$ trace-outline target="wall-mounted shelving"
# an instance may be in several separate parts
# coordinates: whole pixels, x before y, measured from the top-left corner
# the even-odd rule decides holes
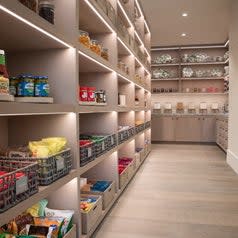
[[[38,140],[44,137],[61,136],[66,138],[73,155],[73,167],[70,174],[45,187],[40,186],[39,192],[23,202],[1,214],[0,225],[4,224],[22,212],[28,207],[45,198],[58,209],[73,209],[75,213],[73,221],[76,226],[77,237],[90,237],[133,177],[128,178],[124,187],[119,188],[119,175],[115,165],[118,161],[119,156],[128,150],[131,157],[135,160],[137,143],[143,150],[140,166],[150,151],[150,122],[151,118],[150,105],[151,100],[150,45],[151,34],[141,9],[140,3],[136,0],[130,0],[128,5],[116,0],[105,1],[105,6],[113,7],[114,11],[110,12],[97,0],[87,0],[55,1],[55,25],[51,24],[23,5],[18,0],[8,1],[0,0],[1,31],[2,37],[0,48],[5,50],[9,74],[14,76],[25,72],[37,75],[45,75],[49,77],[50,93],[55,102],[51,104],[8,102],[0,102],[0,148],[10,146],[27,144],[29,140]],[[116,185],[116,193],[115,197],[107,209],[102,212],[102,216],[95,224],[88,234],[82,234],[81,225],[80,198],[80,178],[96,171],[99,179],[103,176],[107,179],[114,178]],[[81,133],[100,133],[113,134],[119,139],[119,125],[129,125],[134,133],[121,143],[116,142],[115,146],[85,165],[80,164],[80,154],[79,139]],[[91,39],[99,40],[108,51],[109,59],[104,59],[79,42],[80,30],[87,31]],[[94,87],[98,90],[106,90],[106,103],[82,101],[79,96],[81,87]],[[126,30],[123,36],[115,20],[119,15],[124,18]],[[118,105],[118,94],[126,95],[126,106]],[[118,66],[120,59],[129,66],[128,74]],[[141,131],[136,132],[136,119],[143,122]],[[134,7],[140,12],[138,19],[134,19]],[[131,23],[126,23],[127,17]],[[133,176],[139,168],[133,171]],[[140,100],[138,105],[136,97]],[[8,29],[11,24],[11,31]],[[127,39],[130,33],[130,40]]]

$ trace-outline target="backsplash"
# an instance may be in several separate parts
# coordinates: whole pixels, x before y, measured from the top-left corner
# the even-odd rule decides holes
[[[198,111],[199,106],[201,102],[205,102],[207,104],[208,112],[210,112],[212,103],[218,103],[219,105],[219,109],[222,113],[224,105],[228,102],[228,96],[227,94],[209,95],[191,95],[193,94],[185,95],[177,95],[179,94],[173,95],[167,95],[169,94],[164,95],[160,94],[161,95],[152,95],[152,110],[154,107],[154,103],[158,101],[161,105],[162,112],[163,110],[163,105],[168,102],[172,104],[172,107],[174,111],[178,102],[182,102],[184,105],[186,110],[188,108],[188,104],[191,103],[195,104],[195,107]]]

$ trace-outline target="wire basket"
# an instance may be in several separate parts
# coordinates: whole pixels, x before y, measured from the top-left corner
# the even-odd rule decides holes
[[[90,142],[92,143],[89,143],[83,146],[80,146],[80,166],[82,167],[84,166],[95,159],[96,155],[96,144],[94,142]]]
[[[72,157],[71,150],[68,148],[54,155],[44,158],[24,157],[13,158],[5,157],[0,158],[0,159],[9,160],[24,161],[33,162],[37,162],[38,164],[38,174],[39,184],[44,186],[48,185],[62,177],[68,174],[69,172],[72,168]]]
[[[1,213],[14,206],[20,202],[26,199],[32,195],[38,192],[38,174],[37,172],[38,168],[38,164],[35,162],[20,161],[10,160],[0,160],[0,171],[4,171],[6,174],[1,173],[0,178],[0,213]]]
[[[139,124],[141,125],[138,125],[135,127],[136,133],[139,133],[145,129],[144,124]]]

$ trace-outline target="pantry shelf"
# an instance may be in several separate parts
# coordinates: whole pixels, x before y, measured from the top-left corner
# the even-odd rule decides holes
[[[69,40],[61,33],[57,32],[56,28],[51,24],[46,21],[40,17],[35,13],[24,6],[16,0],[11,1],[1,1],[0,4],[1,29],[0,28],[1,40],[1,48],[7,51],[18,51],[41,50],[47,49],[68,48],[73,45],[73,41]],[[9,30],[9,26],[11,26],[11,29],[18,29],[16,30]],[[17,8],[17,14],[14,12]],[[15,43],[17,38],[17,44]]]
[[[54,101],[52,97],[16,97],[15,100],[16,102],[23,103],[32,103],[47,104],[52,104]]]
[[[224,77],[202,77],[198,78],[181,78],[181,80],[187,81],[192,80],[196,80],[194,81],[199,80],[224,80]]]
[[[181,63],[181,66],[193,66],[208,65],[224,65],[227,63],[223,61],[221,62],[203,62],[189,63]]]
[[[9,102],[13,102],[14,100],[14,96],[10,95],[6,95],[2,94],[4,95],[0,95],[0,103],[2,101]]]
[[[60,179],[48,186],[40,186],[39,188],[39,192],[20,203],[12,208],[1,214],[0,225],[1,226],[9,222],[12,218],[17,216],[33,205],[35,204],[42,199],[43,199],[49,196],[52,192],[57,190],[62,187],[62,185],[66,184],[72,180],[73,179],[79,176],[77,170],[72,170],[68,175]]]
[[[177,81],[181,79],[179,78],[169,78],[159,79],[153,78],[150,80],[155,81]]]
[[[37,115],[44,114],[62,114],[74,112],[75,110],[73,105],[61,104],[44,104],[30,103],[26,103],[10,102],[12,103],[6,102],[0,102],[0,115],[29,115],[33,114]]]
[[[91,50],[80,44],[78,45],[79,61],[79,72],[83,73],[90,72],[111,72],[115,71],[115,68],[109,62],[105,60],[100,56],[93,52]]]
[[[181,64],[179,63],[172,63],[168,64],[153,64],[150,66],[155,67],[165,67],[178,66]]]

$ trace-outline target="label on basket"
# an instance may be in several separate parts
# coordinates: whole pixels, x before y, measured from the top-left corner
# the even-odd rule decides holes
[[[115,138],[111,137],[111,142],[112,146],[114,143],[114,139]]]
[[[63,169],[64,169],[65,166],[64,159],[62,156],[57,156],[56,158],[56,162],[57,172]]]
[[[16,195],[18,195],[27,191],[28,189],[28,180],[27,176],[23,176],[17,180],[16,183]]]
[[[123,134],[120,134],[121,140],[125,139],[124,138]]]
[[[103,140],[102,145],[102,149],[104,152],[105,148],[105,142]]]
[[[88,157],[91,157],[92,155],[92,148],[88,148]]]

